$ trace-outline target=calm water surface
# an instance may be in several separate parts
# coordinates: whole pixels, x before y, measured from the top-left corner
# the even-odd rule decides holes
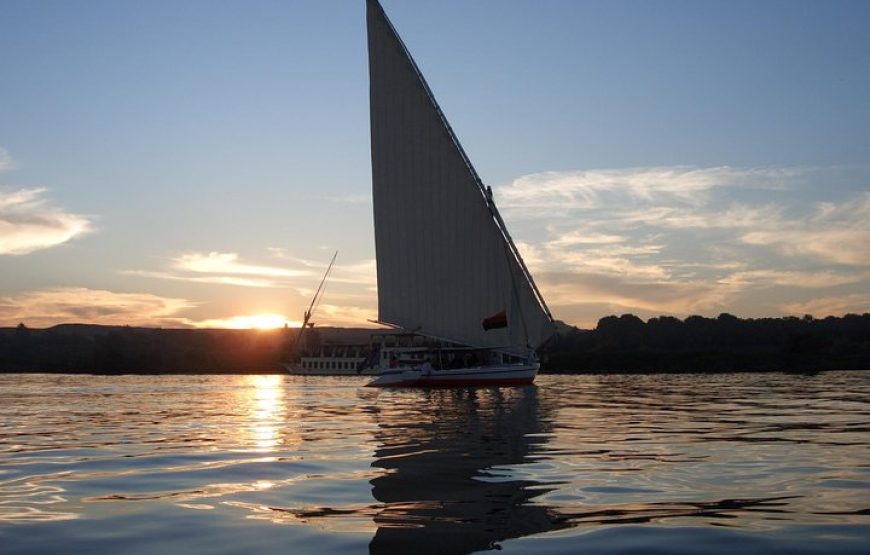
[[[128,376],[0,375],[0,553],[150,554],[155,553],[467,553],[492,549],[522,553],[870,553],[870,372],[834,372],[810,376],[755,374],[664,376],[540,376],[537,385],[523,388],[383,391],[362,388],[363,379],[274,376]]]

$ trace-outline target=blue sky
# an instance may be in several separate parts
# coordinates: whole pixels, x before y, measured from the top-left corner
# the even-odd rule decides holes
[[[729,1],[382,1],[483,179],[490,186],[557,319],[589,327],[605,314],[733,314],[749,317],[870,311],[870,42],[870,4],[865,2]],[[243,316],[274,314],[273,321],[298,320],[333,250],[339,250],[339,266],[319,312],[319,322],[356,325],[376,316],[368,129],[368,96],[364,1],[341,0],[218,2],[63,2],[3,0],[0,11],[0,325],[44,326],[66,321],[174,326],[251,325]]]

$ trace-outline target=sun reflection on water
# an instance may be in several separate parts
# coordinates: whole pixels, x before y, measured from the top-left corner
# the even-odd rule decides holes
[[[492,549],[504,542],[534,541],[544,530],[572,540],[623,524],[627,533],[693,530],[696,551],[720,539],[724,528],[783,547],[796,532],[808,538],[807,552],[846,552],[867,538],[868,373],[844,372],[809,378],[769,374],[658,376],[542,376],[534,388],[376,391],[358,388],[362,379],[273,376],[0,376],[0,552],[88,552],[101,541],[108,552],[118,544],[106,539],[106,529],[118,530],[118,540],[133,544],[148,536],[148,552],[174,551],[179,516],[197,524],[215,541],[231,543],[241,533],[266,542],[262,553],[285,553],[288,541],[314,536],[345,547],[350,536],[363,551],[393,553],[398,545],[431,546],[441,554],[469,539],[470,550]],[[284,526],[263,535],[263,522]],[[337,551],[312,542],[311,552]]]
[[[252,390],[248,405],[251,424],[249,429],[251,433],[250,439],[256,452],[263,453],[274,452],[281,444],[281,428],[284,424],[286,411],[284,375],[264,375],[262,376],[249,376],[249,386]]]

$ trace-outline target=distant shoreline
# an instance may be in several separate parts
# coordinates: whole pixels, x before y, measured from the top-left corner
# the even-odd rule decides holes
[[[543,374],[712,374],[758,372],[811,373],[825,371],[870,369],[870,314],[816,319],[810,316],[777,318],[741,319],[725,313],[713,318],[691,316],[683,320],[665,316],[646,320],[627,314],[602,318],[594,330],[585,330],[560,324],[560,333],[541,352]],[[0,373],[191,375],[284,374],[279,364],[290,359],[298,328],[264,330],[144,328],[79,324],[65,324],[43,329],[33,329],[23,326],[0,328]],[[313,329],[314,340],[323,344],[368,344],[373,328],[322,328]]]

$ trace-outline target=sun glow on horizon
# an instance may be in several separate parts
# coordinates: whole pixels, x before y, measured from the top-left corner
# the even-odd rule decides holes
[[[271,313],[262,313],[251,315],[242,315],[221,319],[210,319],[195,323],[195,326],[199,328],[245,329],[258,329],[263,330],[283,328],[284,326],[297,328],[301,327],[302,322],[294,320],[289,320],[283,315]]]

